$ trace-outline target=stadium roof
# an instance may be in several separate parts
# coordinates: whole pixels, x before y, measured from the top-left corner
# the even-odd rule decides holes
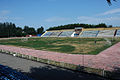
[[[75,29],[82,29],[84,27],[75,27]]]

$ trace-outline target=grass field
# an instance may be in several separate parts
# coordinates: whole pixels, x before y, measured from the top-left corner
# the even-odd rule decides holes
[[[55,38],[57,37],[53,38],[52,37],[50,38],[30,38],[26,41],[24,41],[20,39],[14,39],[4,40],[0,40],[0,44],[7,45],[11,45],[18,46],[22,47],[35,49],[39,50],[52,51],[64,53],[71,54],[97,54],[102,51],[111,46],[110,44],[109,46],[105,39],[101,38]],[[120,41],[120,39],[116,38],[118,39],[114,39],[112,42],[112,45]],[[111,40],[110,37],[109,40]],[[95,43],[96,40],[96,45]]]

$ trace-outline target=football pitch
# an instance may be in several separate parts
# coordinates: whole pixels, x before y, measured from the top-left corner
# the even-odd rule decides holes
[[[38,50],[51,51],[63,53],[72,54],[90,54],[95,55],[111,46],[120,41],[120,39],[118,38],[113,38],[115,39],[109,38],[107,38],[107,40],[103,38],[71,38],[67,37],[63,38],[57,37],[39,37],[41,38],[36,38],[20,39],[12,39],[0,40],[0,44],[5,45],[10,45],[22,47],[26,48],[30,48]],[[111,43],[111,44],[109,43],[110,41]]]

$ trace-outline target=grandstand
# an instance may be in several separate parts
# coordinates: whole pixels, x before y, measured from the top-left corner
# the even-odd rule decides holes
[[[116,37],[120,37],[120,28],[118,31],[117,29],[116,36]]]
[[[72,33],[73,35],[74,30],[57,30],[53,31],[47,31],[41,36],[44,37],[71,37]]]
[[[47,31],[41,36],[44,37],[120,37],[120,27],[108,28],[82,28],[80,27],[78,28],[66,30],[57,30]]]
[[[49,34],[49,37],[57,37],[63,32],[59,31],[55,31],[57,32],[52,32],[50,36]]]
[[[42,37],[49,37],[52,33],[53,32],[48,32],[46,31],[43,35]]]
[[[114,37],[115,31],[116,30],[100,30],[98,35],[96,36],[99,37]]]
[[[81,37],[96,37],[99,32],[100,31],[95,30],[97,31],[91,31],[93,30],[89,31],[84,31],[78,36]]]
[[[71,35],[72,35],[74,31],[70,30],[72,31],[64,31],[58,36],[61,37],[71,37]]]

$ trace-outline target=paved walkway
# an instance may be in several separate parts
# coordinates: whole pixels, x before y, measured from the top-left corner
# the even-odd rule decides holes
[[[80,55],[72,54],[68,54],[53,52],[45,51],[30,49],[22,48],[13,46],[1,45],[0,44],[0,49],[9,50],[7,51],[17,52],[23,54],[29,55],[37,57],[44,59],[54,60],[55,61],[68,63],[72,64],[81,65],[87,66],[85,67],[98,68],[108,70],[110,71],[114,69],[114,67],[120,67],[120,42],[111,47],[105,50],[97,55]]]
[[[109,80],[107,79],[103,79],[105,78],[94,75],[89,74],[80,72],[78,72],[80,73],[69,70],[61,68],[60,68],[53,66],[37,62],[29,60],[16,57],[13,56],[0,53],[0,64],[11,67],[13,69],[15,69],[25,74],[31,78],[33,78],[35,80]]]

